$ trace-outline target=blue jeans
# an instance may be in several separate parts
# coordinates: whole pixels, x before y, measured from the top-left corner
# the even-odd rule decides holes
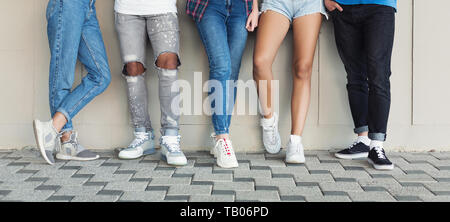
[[[72,131],[72,118],[86,105],[95,97],[104,91],[108,86],[110,82],[110,70],[102,36],[96,15],[95,4],[95,0],[49,0],[46,15],[48,23],[47,31],[51,54],[49,84],[49,91],[50,109],[52,117],[57,112],[64,114],[68,122],[61,131]],[[74,81],[74,75],[77,59],[84,65],[88,73],[82,80],[81,84],[72,90],[72,86]]]
[[[219,99],[215,99],[211,104],[213,113],[212,121],[216,135],[229,134],[229,128],[231,120],[231,116],[236,98],[236,89],[234,85],[238,79],[242,56],[245,48],[248,33],[245,27],[247,18],[245,2],[242,0],[218,0],[214,1],[209,1],[208,5],[201,21],[196,23],[199,32],[207,54],[209,62],[210,74],[210,86],[209,95],[215,93],[216,88],[223,90],[217,93]],[[218,82],[220,87],[215,87]]]

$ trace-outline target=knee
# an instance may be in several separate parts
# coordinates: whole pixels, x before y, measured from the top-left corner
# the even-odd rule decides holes
[[[111,82],[111,74],[108,70],[102,77],[102,78],[99,82],[99,87],[100,87],[102,92],[106,90],[110,84]]]
[[[145,69],[142,63],[138,62],[130,62],[126,64],[124,70],[125,72],[123,73],[129,76],[135,76],[142,75],[145,71]]]
[[[296,79],[303,80],[308,80],[308,82],[311,78],[312,72],[312,62],[295,62],[294,65],[294,76]]]
[[[270,70],[272,65],[272,62],[270,58],[263,56],[255,56],[254,59],[253,63],[254,77],[257,78],[262,78],[263,76],[264,70]]]
[[[165,53],[158,56],[156,63],[156,65],[158,68],[165,69],[173,70],[178,68],[179,64],[179,59],[177,54],[173,53]]]

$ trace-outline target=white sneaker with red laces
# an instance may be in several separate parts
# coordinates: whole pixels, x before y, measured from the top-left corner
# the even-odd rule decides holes
[[[237,160],[233,149],[231,140],[227,139],[217,139],[216,142],[212,152],[216,158],[216,162],[219,167],[226,168],[234,168],[238,167],[238,162]]]

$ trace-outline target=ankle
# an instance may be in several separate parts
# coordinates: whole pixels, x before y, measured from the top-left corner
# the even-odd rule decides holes
[[[230,140],[229,139],[229,134],[218,134],[220,135],[216,135],[216,141],[222,139]]]
[[[69,141],[72,133],[71,131],[67,131],[63,133],[61,137],[61,142],[65,142]]]

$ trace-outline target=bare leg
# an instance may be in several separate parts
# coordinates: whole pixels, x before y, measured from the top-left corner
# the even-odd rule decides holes
[[[256,82],[259,97],[264,117],[267,118],[271,118],[273,113],[271,98],[271,81],[273,80],[272,65],[278,50],[288,31],[290,26],[290,21],[284,16],[279,13],[269,10],[261,15],[257,36],[255,44],[254,54],[253,77]],[[265,79],[267,82],[267,91],[260,90],[260,86]]]
[[[303,16],[298,18],[293,21],[294,45],[294,54],[293,65],[294,75],[293,80],[294,80],[291,104],[291,111],[292,125],[291,134],[300,136],[302,135],[310,103],[312,66],[322,19],[322,15],[319,13]]]

